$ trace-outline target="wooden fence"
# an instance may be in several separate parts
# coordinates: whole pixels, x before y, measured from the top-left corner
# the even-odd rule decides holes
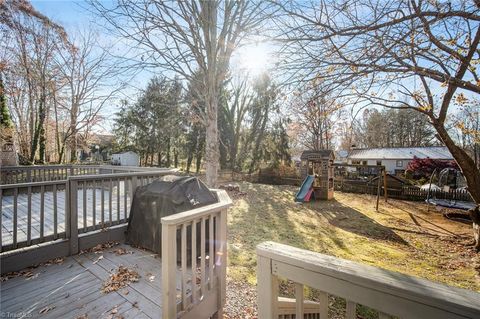
[[[408,185],[401,188],[387,188],[388,197],[398,199],[413,201],[423,201],[427,199],[428,194],[428,190],[421,189],[417,187]],[[378,185],[369,185],[364,181],[358,180],[360,181],[334,181],[334,187],[335,191],[364,194],[376,195],[378,190]],[[300,177],[296,176],[284,176],[259,173],[255,182],[267,184],[280,185],[287,185],[300,186],[302,181]],[[442,199],[464,201],[472,201],[470,194],[465,190],[451,190],[447,192],[440,190],[432,190],[430,196],[438,199]],[[381,197],[384,193],[384,188],[381,184]]]
[[[258,318],[299,318],[312,317],[312,304],[304,301],[304,285],[319,290],[319,299],[317,303],[316,318],[329,319],[329,294],[346,300],[345,319],[357,319],[357,303],[377,311],[379,319],[396,318],[422,319],[426,318],[451,319],[480,318],[480,294],[476,292],[452,287],[410,276],[317,253],[267,241],[257,246],[257,272]],[[295,284],[295,304],[289,309],[279,301],[279,278],[286,279]]]
[[[423,201],[427,199],[428,191],[414,186],[404,186],[401,188],[392,189],[387,187],[387,193],[389,198],[399,199],[413,201]],[[368,194],[375,195],[377,194],[377,185],[372,185],[357,183],[337,182],[334,186],[335,190],[338,191],[352,193]],[[430,193],[430,198],[434,197],[438,199],[442,199],[464,201],[472,201],[470,194],[465,190],[451,190],[447,192],[440,190],[432,190]],[[381,197],[384,193],[384,188],[381,186]]]

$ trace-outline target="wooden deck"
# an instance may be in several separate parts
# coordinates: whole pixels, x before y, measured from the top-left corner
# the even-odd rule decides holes
[[[112,186],[112,192],[111,197],[109,189],[95,188],[87,188],[84,193],[83,189],[78,190],[78,199],[77,204],[79,212],[84,212],[78,214],[78,227],[80,232],[90,230],[94,225],[102,225],[109,226],[110,224],[125,221],[128,216],[130,208],[131,200],[129,192],[125,192],[123,181],[119,185]],[[57,234],[61,237],[60,235],[65,232],[65,190],[57,190],[55,196],[52,191],[45,191],[42,199],[42,192],[35,192],[31,193],[31,212],[32,216],[31,239],[33,240],[49,236],[54,235],[55,223],[57,224]],[[1,204],[2,208],[2,245],[12,244],[13,240],[14,218],[14,196],[7,196],[3,195]],[[28,193],[18,194],[17,201],[17,242],[20,243],[27,241],[28,211]],[[41,224],[42,214],[44,222],[43,230]],[[41,210],[42,205],[44,207],[43,214]],[[103,219],[101,213],[103,210]]]
[[[161,261],[156,254],[122,244],[96,253],[92,252],[65,258],[62,264],[45,265],[29,270],[34,274],[29,278],[21,276],[10,279],[1,283],[1,315],[6,317],[25,318],[106,318],[148,318],[161,318],[162,314],[161,307],[162,302]],[[102,292],[102,284],[121,264],[137,271],[140,276],[139,282],[131,283],[125,288],[106,294]],[[126,249],[128,253],[121,255],[115,253],[120,248]]]

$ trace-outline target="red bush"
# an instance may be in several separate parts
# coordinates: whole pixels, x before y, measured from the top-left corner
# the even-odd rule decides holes
[[[429,158],[421,159],[415,157],[408,165],[406,169],[406,173],[410,175],[414,179],[429,178],[436,168],[438,172],[445,168],[453,168],[458,169],[458,166],[456,162],[452,160],[438,160]]]

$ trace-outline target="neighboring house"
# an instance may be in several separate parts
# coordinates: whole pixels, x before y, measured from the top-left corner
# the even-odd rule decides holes
[[[111,162],[113,165],[128,166],[139,166],[140,162],[140,158],[138,154],[134,152],[130,151],[129,151],[122,153],[112,154]]]
[[[335,159],[334,163],[337,164],[347,164],[348,160],[348,154],[349,154],[347,150],[339,150],[335,152]]]
[[[429,158],[439,160],[454,160],[454,158],[446,147],[400,147],[398,148],[379,148],[357,149],[351,150],[348,156],[348,164],[367,165],[381,165],[385,166],[387,173],[394,174],[400,174],[404,172],[410,161],[416,158],[424,159]]]

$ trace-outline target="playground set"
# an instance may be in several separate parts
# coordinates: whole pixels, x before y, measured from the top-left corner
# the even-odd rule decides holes
[[[295,197],[295,202],[308,202],[312,200],[331,200],[334,196],[334,171],[335,167],[339,168],[341,167],[346,168],[348,167],[356,169],[371,169],[377,171],[377,187],[376,210],[378,211],[381,188],[383,183],[383,193],[386,203],[388,199],[386,171],[384,165],[367,165],[345,164],[334,164],[334,152],[331,150],[320,150],[316,151],[310,150],[306,150],[301,155],[300,175],[303,179],[301,186]]]
[[[461,171],[454,168],[446,168],[442,170],[435,169],[431,175],[429,185],[426,203],[433,206],[464,210],[469,210],[475,208],[476,204],[472,201],[470,202],[459,200],[455,197],[450,199],[438,198],[437,196],[437,192],[432,190],[432,185],[436,179],[437,186],[444,192],[452,192],[455,196],[458,190],[466,189],[466,181]]]
[[[306,150],[301,155],[301,163],[300,172],[301,176],[304,180],[300,188],[295,197],[295,201],[300,202],[308,202],[313,199],[320,200],[328,200],[333,199],[334,191],[334,169],[333,165],[334,157],[334,152],[331,150],[320,150],[316,151]]]

